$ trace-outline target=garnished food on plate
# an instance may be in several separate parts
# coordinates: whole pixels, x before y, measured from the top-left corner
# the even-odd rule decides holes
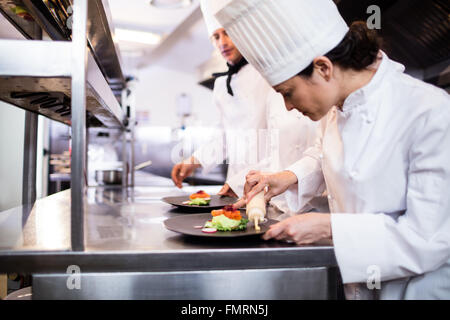
[[[187,205],[206,206],[210,204],[211,199],[210,195],[205,192],[202,190],[199,191],[189,196],[190,200],[183,202],[183,204]]]
[[[183,204],[188,205],[205,206],[209,205],[210,201],[210,199],[197,198],[192,200],[183,202]]]
[[[218,231],[237,231],[246,230],[247,226],[248,220],[242,217],[239,210],[234,210],[232,206],[226,206],[222,209],[218,210],[212,210],[211,214],[213,216],[212,220],[207,221],[202,231],[206,233],[212,233]]]
[[[191,200],[199,198],[208,199],[210,199],[210,195],[204,191],[202,190],[199,191],[195,193],[190,195],[189,197]]]

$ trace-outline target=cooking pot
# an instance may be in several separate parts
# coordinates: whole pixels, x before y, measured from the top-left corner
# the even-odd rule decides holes
[[[118,169],[96,170],[95,173],[95,180],[100,184],[111,185],[115,185],[122,184],[122,180],[123,172],[122,168],[116,168]],[[136,171],[146,167],[152,164],[152,161],[147,161],[145,162],[135,166],[134,170]]]

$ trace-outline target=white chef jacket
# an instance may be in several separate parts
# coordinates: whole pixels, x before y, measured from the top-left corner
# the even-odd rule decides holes
[[[321,122],[316,144],[305,152],[305,157],[288,168],[297,175],[299,183],[288,190],[287,196],[289,205],[295,210],[311,197],[327,188],[331,217],[332,234],[336,257],[345,285],[347,298],[370,298],[374,290],[369,290],[367,284],[375,274],[381,281],[381,291],[377,292],[381,299],[421,299],[450,298],[450,98],[446,92],[402,73],[405,67],[389,59],[384,53],[381,63],[370,83],[347,98],[341,111],[333,108]]]
[[[226,182],[238,196],[242,196],[246,176],[250,170],[278,171],[292,164],[299,159],[304,151],[314,143],[317,128],[317,124],[295,110],[288,112],[285,107],[283,97],[275,91],[257,71],[254,67],[249,64],[243,67],[238,73],[232,76],[231,85],[234,97],[227,92],[226,82],[227,76],[216,78],[213,94],[215,104],[219,109],[222,128],[225,132],[226,139],[226,152],[221,153],[222,157],[213,157],[208,159],[208,152],[212,149],[219,150],[223,144],[223,136],[219,135],[194,152],[193,156],[200,162],[206,173],[218,164],[217,160],[223,161],[227,156],[229,163]],[[285,199],[285,195],[273,199],[273,203],[284,212],[288,209]],[[253,135],[254,137],[258,136],[257,143],[246,143],[246,138]],[[304,210],[309,209],[308,205],[304,205]]]

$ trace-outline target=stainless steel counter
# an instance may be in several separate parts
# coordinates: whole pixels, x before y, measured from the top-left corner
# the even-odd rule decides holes
[[[309,246],[301,247],[283,242],[273,241],[265,241],[259,238],[253,238],[237,240],[223,239],[214,241],[180,235],[165,229],[163,222],[166,218],[187,214],[159,200],[162,196],[188,194],[201,189],[213,193],[219,190],[220,186],[204,186],[186,187],[181,190],[174,187],[168,179],[152,177],[155,186],[124,189],[117,187],[97,187],[88,189],[88,201],[85,220],[85,236],[86,250],[82,252],[70,252],[70,191],[61,192],[36,202],[33,208],[20,207],[0,213],[0,272],[17,272],[34,274],[37,284],[41,276],[61,275],[53,279],[61,279],[66,273],[68,266],[75,265],[79,267],[84,276],[108,273],[130,273],[139,279],[138,274],[161,273],[165,275],[182,272],[206,272],[254,270],[287,270],[320,270],[320,274],[328,275],[330,268],[335,270],[337,266],[332,246]],[[52,297],[45,294],[41,291],[40,297]],[[92,292],[84,297],[92,297]]]

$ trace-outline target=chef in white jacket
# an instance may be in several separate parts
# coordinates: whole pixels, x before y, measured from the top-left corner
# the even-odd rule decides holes
[[[327,188],[331,214],[311,213],[293,216],[271,227],[263,238],[288,239],[302,245],[332,239],[345,288],[346,297],[350,299],[450,299],[450,97],[445,91],[406,75],[402,65],[393,61],[379,49],[377,35],[362,22],[353,24],[349,29],[331,0],[300,1],[280,0],[234,0],[216,15],[238,48],[278,92],[283,94],[287,109],[296,109],[314,120],[320,120],[320,131],[315,146],[306,151],[304,157],[284,171],[273,173],[253,171],[246,176],[245,199],[235,205],[240,206],[267,187],[265,196],[267,200],[286,191],[293,211]]]
[[[297,111],[288,112],[285,108],[282,96],[276,92],[256,70],[253,66],[249,65],[236,48],[225,31],[211,13],[228,1],[207,1],[201,1],[201,7],[209,35],[213,43],[227,61],[230,70],[227,74],[216,79],[213,92],[214,104],[220,112],[221,126],[225,133],[226,143],[226,152],[223,152],[223,136],[219,135],[201,147],[193,153],[192,157],[174,166],[171,177],[177,186],[181,188],[183,179],[191,174],[197,168],[201,166],[206,173],[219,164],[227,157],[229,166],[225,185],[218,194],[232,196],[242,196],[246,173],[252,168],[258,168],[262,170],[279,170],[295,162],[307,148],[314,143],[317,124]],[[285,196],[281,195],[272,201],[278,213],[284,213],[288,211]],[[305,204],[301,211],[311,210],[311,206]]]

